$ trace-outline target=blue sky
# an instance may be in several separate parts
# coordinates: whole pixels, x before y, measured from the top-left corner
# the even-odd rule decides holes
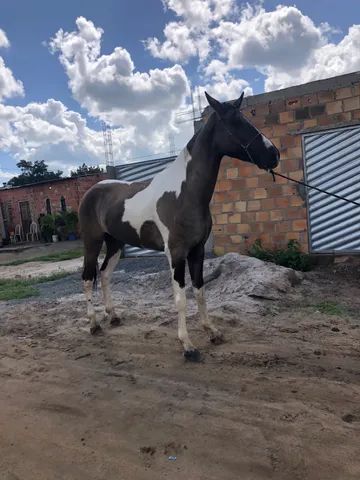
[[[360,8],[358,0],[278,2],[274,0],[247,3],[237,0],[147,0],[87,2],[78,0],[64,0],[60,2],[14,0],[1,4],[0,23],[0,182],[17,172],[16,163],[21,158],[45,160],[54,168],[61,168],[66,173],[80,163],[96,164],[104,162],[100,119],[112,125],[115,162],[120,163],[142,155],[169,152],[169,134],[174,137],[177,150],[182,148],[192,133],[191,123],[178,123],[179,113],[189,109],[189,89],[198,87],[202,96],[204,89],[221,99],[235,98],[244,88],[246,94],[255,94],[317,79],[360,70]]]

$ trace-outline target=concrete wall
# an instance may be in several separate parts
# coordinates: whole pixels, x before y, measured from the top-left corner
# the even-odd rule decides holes
[[[284,247],[291,238],[300,242],[303,251],[308,252],[308,232],[306,203],[303,189],[288,181],[277,177],[274,185],[271,175],[250,164],[226,157],[222,163],[212,202],[214,248],[217,255],[232,251],[245,252],[256,239],[261,239],[264,245],[273,248]],[[304,165],[302,147],[302,134],[344,126],[360,124],[360,72],[315,82],[265,94],[245,98],[242,111],[265,135],[271,139],[281,152],[281,161],[277,171],[300,180],[304,179]],[[210,113],[208,109],[205,113],[205,117]]]

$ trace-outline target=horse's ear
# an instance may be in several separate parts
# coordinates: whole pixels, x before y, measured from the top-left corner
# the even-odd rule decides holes
[[[212,97],[205,91],[205,95],[209,104],[219,116],[222,116],[225,112],[225,105],[220,102]]]
[[[233,106],[238,109],[240,108],[243,100],[244,94],[244,92],[242,92],[241,96],[235,101],[233,102]]]

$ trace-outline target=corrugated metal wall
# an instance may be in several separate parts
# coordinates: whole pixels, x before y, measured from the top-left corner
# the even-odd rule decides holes
[[[176,156],[169,157],[152,160],[115,166],[116,176],[117,179],[127,181],[141,181],[151,179],[158,173],[165,169],[167,166],[175,160]],[[134,256],[148,256],[163,255],[163,252],[153,251],[154,250],[141,249],[127,245],[124,251],[125,257]]]
[[[305,160],[306,180],[310,184],[355,201],[360,202],[360,126],[359,126],[312,134],[304,135],[303,143]],[[329,196],[325,194],[308,189],[308,210],[310,250],[315,253],[351,253],[360,252],[360,207]]]

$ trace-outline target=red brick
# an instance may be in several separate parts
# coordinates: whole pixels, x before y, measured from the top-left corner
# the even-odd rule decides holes
[[[344,110],[345,112],[358,109],[360,108],[360,96],[355,96],[357,97],[348,98],[343,100]]]
[[[226,224],[224,230],[226,234],[233,234],[237,232],[237,224],[228,224],[227,226]]]
[[[246,210],[247,203],[243,201],[239,201],[235,203],[235,209],[240,212],[245,212]]]
[[[288,149],[288,154],[289,158],[297,158],[302,157],[302,148],[298,146],[299,147],[293,147]]]
[[[226,175],[227,179],[236,178],[240,175],[239,174],[238,168],[232,167],[233,168],[228,168],[226,171]]]
[[[234,214],[230,216],[229,217],[229,222],[232,223],[240,223],[241,221],[241,214],[237,213],[235,214]]]
[[[275,198],[275,203],[276,207],[283,209],[284,209],[290,206],[291,197],[277,197],[279,198]]]
[[[261,212],[256,212],[256,221],[259,222],[264,222],[269,221],[269,212],[265,211],[259,211]]]
[[[230,203],[226,203],[222,204],[222,213],[226,213],[233,212],[234,208],[234,205],[231,201]]]
[[[230,236],[232,243],[237,244],[239,244],[243,242],[243,237],[240,235],[232,235]]]
[[[315,105],[319,103],[318,97],[316,93],[314,94],[306,95],[302,97],[301,102],[304,107],[311,105]]]
[[[252,178],[247,178],[245,182],[247,188],[256,188],[258,185],[258,177],[250,177]]]
[[[226,224],[228,220],[228,215],[226,214],[218,214],[220,215],[216,215],[216,223],[221,225],[222,224]]]
[[[243,233],[247,233],[251,231],[250,225],[246,224],[239,224],[238,226],[237,224],[237,229],[238,233],[243,234]]]
[[[295,220],[292,222],[292,226],[294,231],[299,231],[306,230],[307,228],[307,222],[304,218],[303,220]]]
[[[315,118],[311,118],[313,119],[308,119],[304,120],[304,127],[305,129],[310,128],[316,127],[318,123],[317,119]]]
[[[334,91],[330,90],[328,91],[324,91],[318,92],[317,96],[320,103],[330,102],[334,100],[335,96]]]
[[[352,88],[353,94],[355,96],[360,95],[360,83],[356,83],[358,84],[354,84]]]
[[[221,192],[227,191],[232,189],[232,185],[230,180],[222,180],[219,182],[217,182],[216,187],[216,191]]]
[[[286,135],[288,130],[286,125],[275,125],[273,128],[273,136],[276,137],[280,137]],[[286,113],[290,113],[290,112],[283,112]]]
[[[343,106],[341,101],[339,100],[337,101],[331,102],[326,104],[326,111],[328,114],[332,114],[342,112],[343,110]]]
[[[270,211],[270,217],[271,221],[282,221],[284,216],[282,211],[280,210],[274,210]]]
[[[279,116],[280,122],[280,124],[286,124],[294,121],[294,111],[290,110],[292,111],[288,111],[280,112]]]
[[[267,197],[267,193],[265,189],[266,188],[257,188],[252,192],[253,194],[253,198],[256,199],[260,199],[265,198]]]
[[[304,206],[304,201],[301,197],[297,196],[294,196],[290,197],[290,205],[293,206]]]
[[[344,87],[337,90],[336,89],[335,96],[336,100],[341,99],[347,98],[352,96],[352,91],[351,87]]]
[[[247,203],[249,212],[250,211],[255,211],[260,209],[261,207],[260,201],[258,200],[252,200]]]

